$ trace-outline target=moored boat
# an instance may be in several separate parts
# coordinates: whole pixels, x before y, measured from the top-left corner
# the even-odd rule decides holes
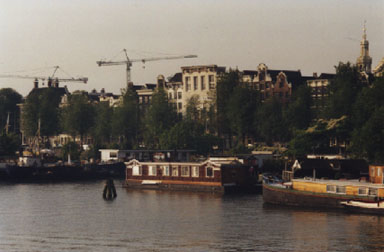
[[[343,204],[341,202],[359,201],[367,204],[375,204],[379,200],[384,199],[384,185],[382,182],[382,175],[384,171],[384,166],[370,166],[369,171],[370,181],[361,180],[357,179],[353,180],[344,180],[326,179],[308,178],[292,179],[288,182],[277,182],[264,179],[263,184],[263,200],[268,203],[295,206],[321,208],[343,208]],[[375,181],[381,181],[381,183],[371,183]],[[380,175],[380,179],[376,178]]]
[[[154,189],[175,190],[198,191],[221,193],[236,191],[251,191],[257,189],[257,177],[253,176],[254,173],[250,166],[242,164],[238,158],[211,158],[203,162],[141,162],[135,159],[125,163],[126,167],[126,186],[129,188]]]
[[[384,201],[370,202],[364,202],[352,200],[350,201],[345,201],[341,202],[342,206],[349,211],[357,213],[374,214],[380,215],[384,215]]]

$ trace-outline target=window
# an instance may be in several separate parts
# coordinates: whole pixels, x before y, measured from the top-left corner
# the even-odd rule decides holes
[[[199,167],[197,166],[193,166],[192,169],[192,177],[199,177]]]
[[[205,90],[206,86],[205,88],[205,76],[201,76],[201,90]]]
[[[381,168],[379,166],[377,169],[377,176],[379,176],[380,178],[381,174]]]
[[[336,193],[342,194],[346,194],[346,187],[344,186],[337,186],[336,189]]]
[[[289,96],[289,92],[286,92],[285,95],[286,98],[290,97]]]
[[[269,83],[265,83],[265,88],[269,88]]]
[[[191,89],[190,84],[190,77],[185,77],[185,85],[186,91],[190,90]]]
[[[369,195],[372,196],[377,196],[378,190],[375,188],[369,188]]]
[[[172,167],[172,176],[178,176],[178,167]]]
[[[164,166],[162,167],[163,175],[164,176],[169,176],[169,166]]]
[[[375,168],[373,167],[371,167],[371,172],[370,176],[375,177]]]
[[[197,90],[198,85],[197,81],[198,77],[196,76],[194,76],[193,79],[194,90]]]
[[[148,166],[148,175],[151,176],[156,176],[157,174],[156,166]]]
[[[182,108],[182,103],[180,101],[178,104],[178,109],[181,110]]]
[[[178,92],[178,99],[182,99],[182,92]]]
[[[190,175],[190,168],[187,166],[182,166],[181,169],[181,176],[185,177],[189,177]]]
[[[368,188],[362,187],[360,188],[358,188],[358,195],[368,195]]]
[[[264,84],[260,84],[260,89],[263,90],[264,90]]]
[[[163,166],[162,169],[162,175],[165,176],[169,176],[170,172],[169,174],[169,166]]]
[[[169,98],[171,101],[172,97],[172,93],[169,93]]]
[[[282,98],[283,96],[283,92],[279,92],[279,97]]]
[[[134,165],[132,168],[132,175],[135,176],[141,176],[142,174],[142,167],[138,165]]]
[[[206,177],[213,177],[214,176],[213,169],[212,167],[207,167],[206,170]]]
[[[284,82],[282,80],[279,84],[279,87],[282,88],[284,87]]]
[[[209,75],[208,77],[209,85],[209,89],[214,89],[215,87],[214,79],[214,75]]]
[[[117,152],[110,152],[110,158],[117,158]]]
[[[327,185],[326,187],[326,191],[331,193],[335,193],[336,191],[336,186],[334,185]]]

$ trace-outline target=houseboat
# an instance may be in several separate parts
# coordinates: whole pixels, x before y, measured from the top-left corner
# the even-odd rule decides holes
[[[315,173],[313,177],[309,177],[294,179],[287,179],[287,171],[283,172],[283,177],[289,181],[285,182],[282,181],[278,182],[265,178],[263,182],[263,200],[268,203],[292,206],[296,206],[320,208],[343,208],[345,204],[341,204],[341,202],[347,202],[356,201],[366,203],[376,203],[384,199],[384,186],[383,179],[384,166],[377,166],[371,165],[369,168],[369,179],[365,178],[355,179],[326,179],[316,178]],[[296,169],[300,169],[298,164],[295,162]],[[295,166],[292,170],[291,178],[295,169]]]
[[[238,158],[213,158],[200,162],[166,162],[162,161],[156,162],[141,162],[135,159],[125,163],[126,167],[126,187],[131,188],[154,189],[179,190],[198,191],[221,193],[234,191],[255,190],[257,182],[257,177],[254,172],[252,167],[248,165],[244,165]]]

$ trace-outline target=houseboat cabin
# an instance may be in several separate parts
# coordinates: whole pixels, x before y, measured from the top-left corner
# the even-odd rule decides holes
[[[248,166],[243,164],[236,158],[212,158],[202,162],[141,162],[135,159],[125,163],[126,167],[126,186],[134,188],[155,189],[184,190],[200,191],[219,192],[221,193],[233,190],[239,190],[250,189],[254,184],[255,178],[253,175],[253,170]]]

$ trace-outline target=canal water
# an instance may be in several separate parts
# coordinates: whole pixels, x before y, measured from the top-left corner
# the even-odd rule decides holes
[[[121,187],[121,181],[115,181],[117,188],[117,198],[113,201],[104,201],[102,197],[103,181],[83,183],[29,184],[0,184],[0,251],[40,251],[209,251],[384,251],[384,217],[350,214],[339,211],[320,211],[271,206],[263,204],[262,195],[232,195],[222,196],[204,193],[128,190]]]

